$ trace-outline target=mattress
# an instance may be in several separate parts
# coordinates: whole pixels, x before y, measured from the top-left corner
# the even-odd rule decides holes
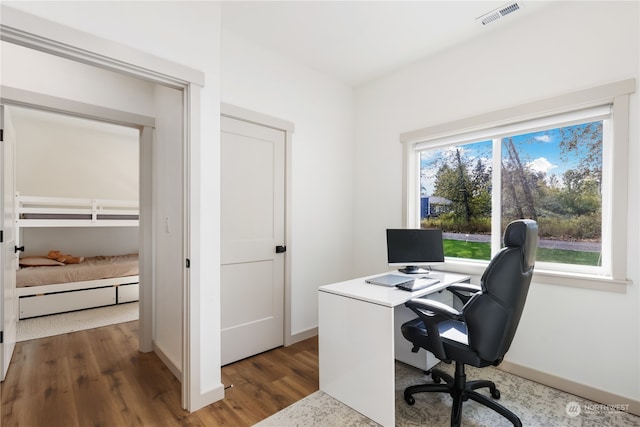
[[[27,287],[43,285],[76,282],[121,277],[134,276],[139,274],[138,254],[129,254],[125,255],[86,257],[83,262],[76,264],[71,264],[60,266],[28,267],[24,267],[19,269],[16,274],[16,287]]]

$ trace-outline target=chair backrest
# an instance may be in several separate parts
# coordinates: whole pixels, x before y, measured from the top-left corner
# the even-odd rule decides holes
[[[499,363],[510,347],[523,311],[534,268],[538,238],[537,233],[537,222],[525,219],[511,222],[506,228],[504,236],[504,247],[492,258],[481,279],[482,292],[473,297],[463,308],[464,317],[468,332],[469,345],[483,360]]]

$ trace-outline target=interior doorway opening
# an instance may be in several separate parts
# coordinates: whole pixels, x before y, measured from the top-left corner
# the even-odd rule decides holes
[[[199,278],[204,275],[201,261],[201,242],[198,234],[190,235],[191,223],[198,229],[201,214],[199,188],[200,170],[200,94],[204,81],[204,73],[130,48],[111,41],[88,37],[71,28],[3,6],[3,21],[0,26],[0,37],[3,44],[3,85],[1,94],[3,102],[65,113],[73,110],[78,116],[141,127],[141,157],[153,160],[147,165],[141,164],[141,247],[140,256],[145,258],[141,274],[151,279],[153,286],[143,287],[144,299],[140,311],[141,325],[149,325],[140,329],[140,350],[153,351],[178,371],[182,385],[182,408],[194,410],[223,397],[223,385],[216,380],[215,370],[201,370],[203,358],[218,365],[210,344],[202,343],[195,323],[188,321],[211,317],[201,312]],[[54,73],[46,65],[28,66],[6,55],[5,45],[21,48],[30,55],[45,55],[70,67],[86,67],[82,73],[73,71]],[[173,316],[152,316],[151,295],[152,287],[154,304],[158,305],[158,282],[165,277],[165,269],[170,269],[176,277],[165,296]],[[159,231],[170,249],[163,256],[172,260],[169,264],[158,259]],[[172,330],[159,337],[156,322],[160,317]],[[158,180],[162,176],[172,189],[159,189]],[[14,70],[13,81],[6,72],[5,65]],[[158,194],[164,194],[163,206],[158,206]],[[185,259],[191,260],[191,269],[185,267]],[[191,193],[192,182],[198,192]],[[202,379],[209,381],[203,389]],[[96,97],[106,102],[94,102]],[[47,73],[39,78],[38,72]],[[194,272],[195,280],[189,283]],[[161,175],[170,170],[169,176]]]
[[[140,129],[29,108],[5,106],[15,132],[15,176],[17,220],[16,231],[17,261],[16,286],[18,306],[17,342],[138,319],[139,279],[139,265],[138,258],[140,235],[138,224]],[[91,204],[96,209],[96,218],[89,220],[88,214],[70,212],[85,212]]]

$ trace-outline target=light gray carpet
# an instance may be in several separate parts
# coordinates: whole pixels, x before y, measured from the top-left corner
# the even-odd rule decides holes
[[[640,427],[640,418],[626,412],[613,410],[590,401],[556,390],[493,368],[476,369],[467,367],[467,380],[480,379],[488,379],[494,381],[501,393],[500,403],[517,414],[522,422],[523,426],[549,427],[553,426],[582,427]],[[318,391],[257,424],[256,427],[279,427],[298,426],[303,427],[378,426],[378,424],[368,419],[325,393]],[[396,425],[401,427],[418,426],[450,426],[451,397],[443,393],[424,393],[415,395],[416,402],[414,406],[406,405],[403,396],[403,391],[407,386],[431,381],[429,377],[425,377],[418,369],[396,362]],[[466,427],[489,427],[512,426],[511,423],[493,411],[470,400],[463,403],[463,414],[462,425]],[[438,368],[453,374],[453,366],[440,363]],[[579,404],[579,414],[575,411]]]
[[[83,330],[96,328],[109,325],[114,324],[137,320],[139,316],[139,311],[138,302],[137,302],[79,311],[20,320],[17,325],[17,342],[57,335]]]

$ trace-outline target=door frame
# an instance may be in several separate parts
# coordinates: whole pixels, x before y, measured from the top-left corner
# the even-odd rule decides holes
[[[200,225],[200,195],[197,191],[200,187],[199,153],[200,141],[200,93],[204,83],[204,73],[113,41],[107,40],[0,4],[2,15],[0,26],[0,40],[81,63],[181,90],[183,95],[183,114],[184,126],[182,144],[186,166],[184,172],[183,210],[188,213],[183,224],[184,254],[186,259],[201,261],[199,233],[191,233],[192,228]],[[200,283],[198,270],[185,268],[182,290],[183,296],[182,319],[184,327],[183,339],[182,394],[181,406],[191,412],[225,397],[223,387],[220,383],[208,390],[202,390],[201,367],[205,361],[201,352],[201,335]],[[143,132],[141,150],[145,149],[145,141],[151,141],[152,132]],[[141,238],[152,248],[152,229]],[[145,349],[152,337],[150,328],[145,334]],[[151,327],[152,314],[149,309],[144,315]],[[140,201],[151,206],[152,196],[149,192],[147,200]],[[144,297],[151,302],[150,294]],[[144,268],[151,268],[148,262]],[[141,173],[151,173],[148,169]]]
[[[11,117],[10,110],[0,103],[0,130],[3,134],[0,138],[0,165],[2,165],[2,180],[0,180],[0,210],[0,225],[3,229],[0,234],[0,286],[0,381],[4,381],[17,343],[17,330],[19,314],[19,308],[16,284],[16,270],[18,266],[17,246],[18,242],[15,224],[16,219],[15,200],[15,180],[16,176],[15,171],[16,154],[15,131]],[[12,208],[9,217],[5,216],[7,212],[7,201]],[[3,228],[9,224],[10,231]],[[9,183],[11,188],[6,188]]]
[[[285,136],[285,230],[284,243],[288,249],[285,253],[284,264],[285,271],[284,276],[284,345],[288,346],[303,340],[317,335],[317,331],[313,330],[295,334],[291,329],[291,259],[289,254],[293,248],[292,243],[292,208],[291,198],[292,190],[292,138],[295,130],[295,126],[292,122],[230,104],[226,103],[221,103],[221,116],[227,117],[272,128],[283,131]]]
[[[150,152],[153,142],[153,129],[155,125],[155,118],[102,107],[0,85],[0,104],[32,109],[99,121],[138,129],[140,131],[139,142],[140,146],[139,167],[140,186],[139,190],[140,218],[139,232],[140,238],[140,245],[139,249],[141,262],[140,279],[141,283],[152,283],[153,260],[152,255],[152,240],[146,236],[151,236],[153,219],[151,199],[153,183],[151,179],[152,159]],[[141,352],[148,352],[152,350],[152,292],[153,286],[141,286],[140,293],[139,348]]]

